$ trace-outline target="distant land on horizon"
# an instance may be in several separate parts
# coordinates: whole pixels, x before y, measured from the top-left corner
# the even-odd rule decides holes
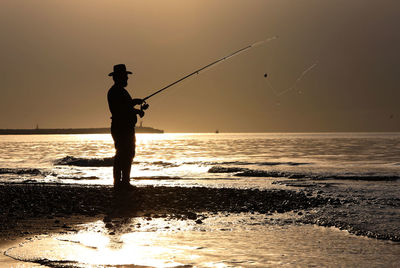
[[[110,127],[94,127],[92,128],[47,128],[17,129],[0,129],[0,135],[30,135],[53,134],[110,134]],[[274,134],[285,133],[289,134],[291,133],[295,134],[308,133],[322,134],[337,133],[378,133],[400,133],[399,131],[354,131],[356,130],[348,131],[325,131],[321,130],[307,131],[288,131],[282,130],[280,131],[223,131],[224,134],[231,133],[269,133]],[[163,130],[139,125],[135,127],[135,133],[155,133],[162,134],[166,132]],[[218,134],[222,131],[216,130],[217,131],[199,132],[167,132],[170,133],[213,133]]]
[[[29,129],[0,129],[0,135],[23,135],[46,134],[105,134],[110,133],[110,127],[104,128],[53,128],[43,129],[39,128]],[[136,133],[164,133],[164,130],[156,129],[151,127],[137,126],[135,129]]]

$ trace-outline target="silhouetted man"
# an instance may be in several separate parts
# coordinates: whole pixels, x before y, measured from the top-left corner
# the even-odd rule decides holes
[[[139,105],[143,103],[143,99],[132,99],[125,87],[127,86],[128,74],[132,74],[132,72],[126,70],[126,66],[123,64],[114,65],[113,72],[109,74],[114,79],[114,85],[109,89],[107,97],[110,111],[112,115],[111,129],[111,133],[114,141],[116,152],[114,160],[113,174],[114,180],[114,188],[118,190],[130,187],[130,174],[132,162],[135,155],[135,125],[137,122],[137,114],[143,117],[145,113],[141,110],[135,109],[135,105]]]

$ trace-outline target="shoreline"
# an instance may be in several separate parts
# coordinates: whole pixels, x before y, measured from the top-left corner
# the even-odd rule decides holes
[[[223,188],[150,186],[134,187],[128,191],[115,193],[112,186],[50,184],[39,183],[29,184],[0,184],[0,250],[1,254],[0,263],[9,266],[16,266],[26,264],[26,259],[15,257],[15,253],[8,254],[28,244],[49,241],[54,237],[69,235],[73,236],[88,231],[84,226],[101,226],[108,236],[119,237],[125,233],[137,234],[137,232],[146,232],[144,223],[140,226],[137,222],[163,222],[168,224],[172,234],[185,231],[173,226],[178,222],[185,222],[197,230],[212,228],[221,220],[226,218],[228,223],[238,215],[243,218],[233,227],[247,229],[245,221],[250,226],[261,226],[273,234],[285,235],[290,234],[297,235],[296,239],[305,240],[311,235],[317,244],[322,235],[329,237],[333,234],[328,227],[334,227],[338,230],[347,231],[352,242],[351,234],[381,239],[386,241],[395,240],[389,237],[375,237],[366,233],[353,231],[344,226],[321,220],[320,212],[344,206],[341,200],[316,196],[307,191],[239,189]],[[31,267],[49,264],[59,267],[60,263],[48,263],[49,259],[30,260]],[[225,236],[227,228],[215,230]],[[218,239],[212,230],[208,236]],[[346,232],[339,235],[346,240]],[[369,243],[374,244],[379,240],[373,239]],[[297,233],[304,229],[308,234]],[[241,231],[231,233],[239,236]],[[319,226],[327,231],[315,227]],[[289,235],[286,239],[291,239]]]
[[[352,203],[358,201],[336,198],[311,189],[282,190],[274,189],[263,190],[255,189],[217,188],[195,187],[163,186],[147,186],[133,187],[128,191],[115,193],[112,186],[65,184],[31,183],[27,184],[19,183],[0,184],[0,241],[7,237],[24,235],[24,228],[30,229],[31,221],[40,220],[53,222],[59,219],[64,219],[80,217],[87,218],[103,218],[104,223],[111,218],[126,217],[134,217],[171,218],[196,221],[201,223],[205,213],[258,213],[266,216],[288,212],[292,212],[300,216],[296,221],[303,224],[311,224],[326,227],[335,227],[356,235],[366,236],[370,238],[400,242],[400,236],[396,228],[386,232],[364,228],[368,223],[368,219],[362,223],[352,220],[351,214],[357,213]]]
[[[112,186],[67,185],[63,184],[47,184],[39,183],[27,184],[11,183],[9,184],[0,184],[0,243],[1,256],[0,262],[9,266],[23,264],[24,262],[6,255],[11,246],[19,245],[43,235],[77,233],[81,230],[76,225],[97,221],[101,221],[108,225],[115,219],[127,217],[142,217],[148,220],[158,218],[184,220],[197,224],[201,224],[209,217],[205,214],[216,214],[221,212],[232,213],[262,213],[270,215],[276,212],[283,213],[289,211],[305,209],[321,205],[326,201],[320,198],[308,198],[304,194],[291,191],[275,190],[261,191],[257,190],[215,189],[200,187],[196,188],[174,187],[137,187],[122,193],[115,193]]]
[[[178,218],[197,220],[197,214],[208,212],[215,213],[219,212],[238,213],[245,212],[267,214],[303,210],[323,205],[329,201],[321,197],[307,197],[304,193],[287,190],[247,190],[224,188],[214,188],[196,187],[192,188],[180,187],[154,186],[135,187],[128,191],[120,193],[114,193],[112,186],[99,186],[33,183],[29,184],[13,184],[0,184],[0,208],[2,212],[0,216],[0,237],[20,224],[36,219],[51,219],[75,216],[85,216],[92,217],[100,215],[106,215],[110,217],[127,216],[152,216],[161,217],[170,216]]]

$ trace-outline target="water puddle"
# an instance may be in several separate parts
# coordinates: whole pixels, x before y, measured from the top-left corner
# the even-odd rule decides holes
[[[400,244],[355,236],[337,229],[290,223],[290,217],[272,215],[268,216],[257,214],[243,214],[227,215],[220,214],[206,216],[200,221],[143,217],[98,221],[78,226],[81,230],[76,233],[45,235],[38,236],[7,250],[6,255],[18,260],[37,263],[53,267],[107,267],[130,266],[172,267],[183,266],[212,267],[311,266],[325,267],[350,266],[368,267],[381,266],[389,267],[400,264]]]

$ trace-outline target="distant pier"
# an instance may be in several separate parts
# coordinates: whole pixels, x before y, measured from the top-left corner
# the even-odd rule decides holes
[[[51,134],[105,134],[110,133],[110,128],[71,128],[49,129],[39,129],[38,127],[34,129],[0,129],[0,135],[30,135]],[[150,127],[139,126],[135,128],[136,133],[164,133],[164,130],[157,129]]]

